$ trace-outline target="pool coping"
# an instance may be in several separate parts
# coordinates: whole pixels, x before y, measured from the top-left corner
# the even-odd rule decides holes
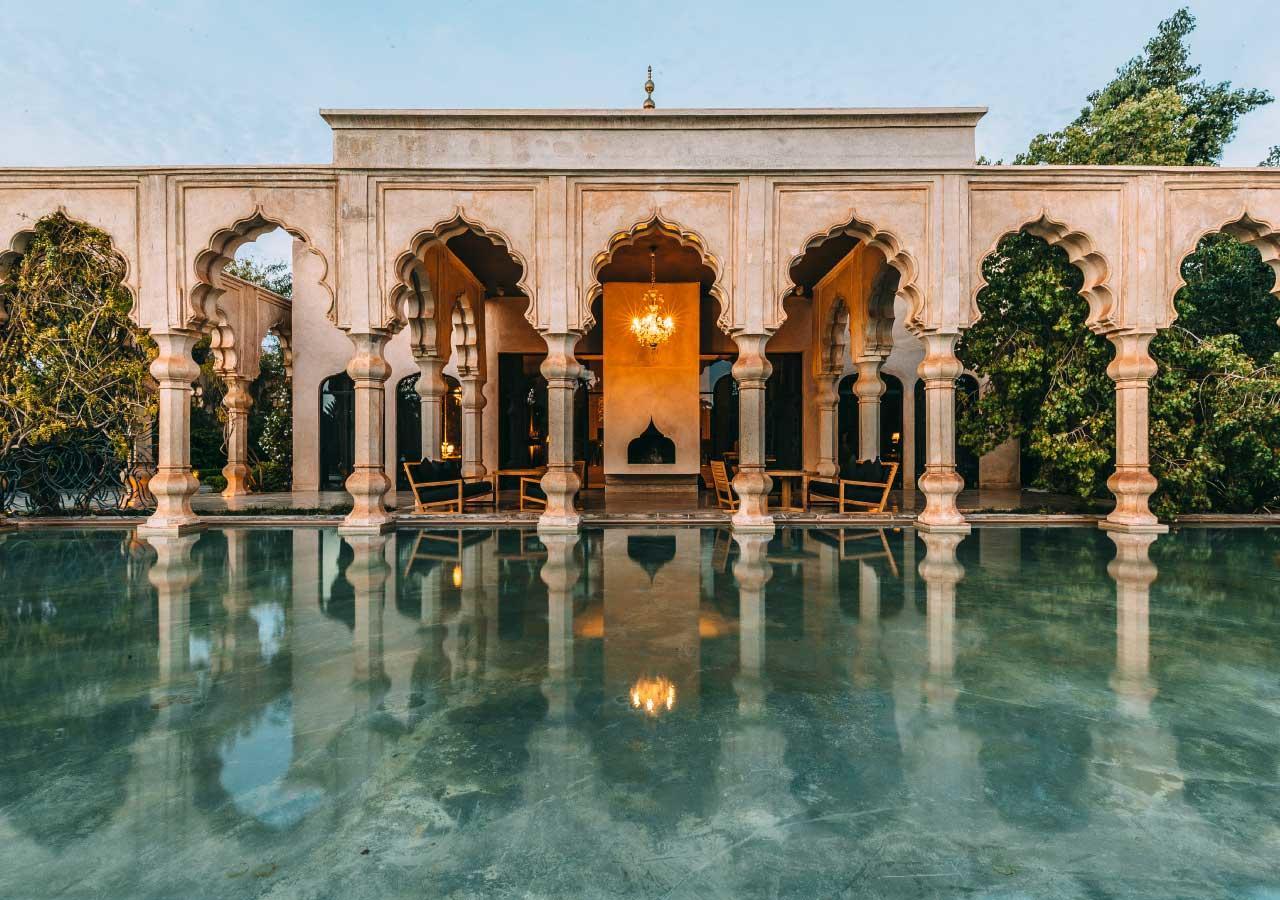
[[[731,523],[728,511],[709,509],[685,513],[621,513],[583,512],[581,518],[582,527],[639,526],[725,526]],[[494,513],[397,514],[394,526],[397,530],[427,527],[537,527],[537,513]],[[972,525],[982,527],[1097,527],[1106,519],[1101,514],[985,512],[967,514],[966,519]],[[295,515],[282,513],[254,515],[208,515],[199,517],[201,524],[210,528],[260,528],[337,527],[344,521],[341,515]],[[916,514],[863,514],[851,515],[781,512],[774,515],[778,526],[877,527],[914,527]],[[130,528],[145,523],[147,516],[30,517],[16,516],[4,520],[0,528]],[[1280,514],[1190,514],[1177,517],[1172,524],[1176,527],[1280,527]]]

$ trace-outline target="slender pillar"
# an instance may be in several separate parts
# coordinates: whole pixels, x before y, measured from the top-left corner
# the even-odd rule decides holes
[[[577,532],[580,520],[574,503],[580,485],[574,466],[574,404],[581,368],[574,356],[574,347],[582,334],[575,332],[559,334],[544,334],[549,352],[540,369],[548,384],[548,468],[540,483],[547,499],[546,507],[539,520],[538,531],[543,534]]]
[[[739,389],[739,469],[733,480],[733,487],[740,500],[732,519],[735,531],[773,533],[774,524],[768,510],[768,496],[772,483],[765,470],[765,386],[773,368],[763,352],[771,334],[735,334],[739,355],[731,370]]]
[[[840,463],[838,456],[838,384],[840,377],[840,372],[822,372],[814,376],[816,388],[815,402],[818,424],[818,461],[815,474],[824,478],[832,478],[838,474]]]
[[[919,444],[915,429],[915,395],[914,384],[904,379],[902,398],[902,439],[901,450],[902,460],[901,464],[902,484],[904,493],[914,493],[916,486],[916,456]],[[909,509],[910,504],[903,504]]]
[[[1149,416],[1149,380],[1157,372],[1157,365],[1148,350],[1154,331],[1108,335],[1116,350],[1116,356],[1106,370],[1115,383],[1116,401],[1116,471],[1108,480],[1108,487],[1116,497],[1116,507],[1103,524],[1107,530],[1150,533],[1163,533],[1169,529],[1159,522],[1149,508],[1149,498],[1158,485],[1149,468],[1148,422]]]
[[[443,440],[444,399],[448,389],[443,378],[445,361],[436,356],[421,356],[416,357],[420,373],[415,389],[420,398],[421,449],[422,457],[438,460],[442,457],[441,447]]]
[[[886,389],[880,374],[883,358],[879,356],[867,356],[859,359],[856,364],[858,375],[854,385],[854,393],[858,398],[859,420],[859,433],[858,460],[872,460],[880,457],[880,442],[881,398]]]
[[[479,373],[460,375],[462,418],[462,474],[464,478],[479,477],[484,476],[487,471],[483,463],[482,430],[482,411],[486,402],[483,392],[484,380]]]
[[[919,566],[918,571],[926,586],[929,667],[925,685],[925,693],[931,706],[938,712],[949,715],[953,710],[958,691],[954,681],[955,655],[955,604],[956,586],[963,577],[964,570],[955,553],[964,535],[954,532],[927,532],[920,535],[926,547],[926,554]]]
[[[1116,584],[1116,664],[1111,683],[1119,704],[1131,716],[1145,718],[1157,691],[1150,676],[1149,629],[1149,599],[1150,587],[1157,577],[1157,569],[1148,556],[1150,547],[1159,536],[1154,533],[1129,533],[1112,531],[1111,537],[1117,548],[1117,555],[1108,566],[1108,572]]]
[[[739,553],[733,572],[738,585],[740,610],[739,633],[740,668],[734,686],[739,699],[739,714],[753,716],[763,713],[767,691],[763,676],[765,663],[765,590],[773,571],[767,560],[769,535],[747,533],[733,535],[739,547]]]
[[[353,557],[344,575],[353,589],[355,604],[355,619],[352,637],[353,649],[353,681],[376,690],[385,688],[389,682],[384,669],[383,646],[383,617],[386,599],[386,587],[390,569],[386,560],[386,546],[393,538],[380,534],[355,534],[343,538],[353,550]]]
[[[158,555],[147,576],[156,591],[157,601],[158,651],[158,679],[162,690],[171,690],[185,681],[189,673],[190,599],[191,588],[196,579],[198,566],[192,558],[192,550],[199,537],[194,535],[178,536],[152,535],[147,539]]]
[[[156,499],[156,509],[138,529],[139,535],[176,536],[200,530],[204,527],[192,509],[191,500],[199,485],[190,469],[190,424],[192,383],[199,374],[199,368],[191,355],[200,335],[193,331],[175,331],[151,335],[158,345],[158,354],[149,369],[158,384],[159,457],[156,472],[148,485]]]
[[[539,576],[547,587],[548,599],[548,671],[542,689],[549,703],[548,718],[560,723],[571,718],[574,698],[573,683],[574,664],[573,627],[573,590],[580,577],[580,567],[575,555],[575,549],[579,539],[576,533],[546,534],[542,540],[548,550]]]
[[[227,417],[227,462],[222,471],[227,484],[221,495],[228,498],[250,494],[249,481],[248,448],[249,414],[252,403],[245,378],[235,375],[225,376],[227,388],[223,401]]]
[[[386,510],[385,497],[392,484],[385,474],[384,449],[385,384],[392,370],[382,354],[389,337],[386,332],[349,334],[355,350],[346,370],[354,382],[355,428],[355,446],[353,471],[346,481],[346,487],[353,499],[353,508],[338,530],[345,534],[381,534],[394,527],[394,517]]]
[[[956,506],[956,497],[963,487],[963,480],[955,468],[955,382],[964,369],[955,354],[955,346],[960,334],[931,332],[921,335],[926,347],[926,354],[917,371],[925,383],[926,420],[925,451],[925,471],[918,484],[925,495],[927,505],[917,518],[917,528],[922,531],[950,531],[965,534],[971,529]]]

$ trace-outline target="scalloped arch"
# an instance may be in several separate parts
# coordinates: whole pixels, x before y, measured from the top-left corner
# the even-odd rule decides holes
[[[336,323],[336,296],[328,281],[330,264],[307,233],[277,218],[266,216],[260,203],[249,215],[214,233],[206,247],[197,253],[194,262],[197,283],[190,292],[189,324],[196,327],[225,325],[216,304],[224,291],[217,285],[217,276],[225,266],[233,261],[235,252],[239,247],[278,227],[305,243],[308,251],[320,259],[323,267],[320,282],[329,295],[328,318]]]
[[[396,282],[389,292],[384,305],[384,327],[395,332],[413,320],[406,305],[414,291],[411,276],[415,270],[415,264],[421,261],[420,255],[425,246],[434,241],[446,242],[452,237],[468,229],[483,237],[508,254],[509,258],[522,268],[517,286],[528,300],[525,316],[533,327],[537,327],[537,301],[525,280],[528,276],[529,268],[526,257],[516,249],[507,235],[499,229],[489,228],[467,215],[463,206],[456,206],[452,215],[415,234],[396,258],[395,267]],[[418,315],[426,315],[425,310],[420,310]],[[434,304],[430,312],[434,319]]]
[[[990,247],[980,255],[976,269],[975,287],[970,298],[972,316],[971,325],[977,322],[982,315],[977,302],[979,296],[988,283],[983,275],[982,266],[986,259],[996,252],[1001,242],[1009,237],[1025,231],[1043,239],[1051,246],[1059,247],[1065,251],[1069,261],[1083,274],[1083,285],[1078,293],[1089,305],[1089,315],[1085,324],[1097,334],[1106,334],[1116,329],[1114,296],[1107,282],[1110,275],[1110,267],[1104,256],[1094,248],[1093,241],[1086,232],[1070,230],[1065,224],[1049,218],[1046,210],[1042,209],[1039,218],[1025,222],[1013,229],[1000,233]]]
[[[620,248],[632,246],[645,239],[645,235],[656,232],[676,240],[682,246],[697,250],[702,261],[713,272],[714,278],[709,293],[718,302],[720,310],[716,325],[728,335],[732,325],[729,299],[722,283],[722,265],[719,257],[711,253],[704,238],[697,231],[685,229],[675,222],[664,218],[658,209],[623,231],[615,232],[609,240],[606,248],[592,258],[592,283],[586,291],[580,317],[583,333],[589,331],[596,324],[591,311],[592,305],[603,295],[603,285],[599,280],[599,274]]]
[[[1273,272],[1275,279],[1271,292],[1272,296],[1280,298],[1280,231],[1269,223],[1251,216],[1247,209],[1242,208],[1239,215],[1213,228],[1198,233],[1190,246],[1174,257],[1176,275],[1171,290],[1166,298],[1166,320],[1170,324],[1176,320],[1175,298],[1180,290],[1187,285],[1182,273],[1182,264],[1196,249],[1205,237],[1218,233],[1224,233],[1258,250],[1262,260]]]
[[[10,237],[7,248],[0,250],[0,284],[6,283],[13,268],[26,252],[35,233],[35,228],[41,220],[60,213],[71,221],[76,222],[100,231],[106,235],[112,253],[122,265],[121,285],[128,292],[131,302],[129,317],[136,325],[138,310],[138,296],[130,282],[131,267],[129,258],[117,248],[115,240],[108,230],[85,219],[77,217],[69,213],[65,205],[60,204],[51,211],[33,220],[30,228],[21,228]],[[0,324],[7,320],[7,312],[0,305]]]
[[[859,218],[854,208],[850,208],[842,223],[813,233],[803,242],[802,249],[787,262],[788,286],[779,293],[775,300],[775,325],[780,328],[786,319],[784,300],[794,292],[794,283],[789,280],[789,272],[808,252],[828,240],[844,234],[851,236],[880,251],[890,266],[899,273],[899,282],[894,296],[901,296],[909,308],[908,327],[918,327],[925,310],[924,296],[916,283],[918,268],[912,255],[902,248],[900,240],[891,232],[883,231],[866,221]]]

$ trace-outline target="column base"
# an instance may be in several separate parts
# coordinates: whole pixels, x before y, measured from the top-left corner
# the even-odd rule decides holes
[[[539,517],[537,524],[537,530],[540,535],[558,535],[577,534],[580,529],[581,517],[576,515],[572,516],[553,516],[544,514]]]
[[[750,534],[773,535],[776,530],[774,519],[770,516],[742,516],[735,514],[731,519],[732,530],[736,533],[743,534]]]
[[[154,537],[170,538],[179,537],[202,532],[208,530],[208,525],[202,520],[198,518],[190,520],[155,521],[155,515],[136,526],[136,536],[145,538]]]
[[[1110,532],[1130,534],[1164,534],[1169,532],[1169,525],[1158,522],[1142,522],[1138,523],[1120,522],[1104,519],[1099,523],[1099,527],[1104,530]]]
[[[395,530],[397,522],[393,516],[385,519],[369,520],[355,520],[346,519],[338,526],[337,531],[340,535],[349,536],[371,536],[382,535]]]
[[[970,534],[972,530],[972,526],[967,522],[940,524],[933,524],[917,520],[914,524],[915,531],[934,534],[953,534],[966,535]]]

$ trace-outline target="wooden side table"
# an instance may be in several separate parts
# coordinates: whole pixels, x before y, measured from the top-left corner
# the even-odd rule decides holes
[[[802,470],[766,469],[765,474],[779,480],[781,494],[779,508],[788,511],[804,511],[807,507],[807,499],[804,495],[803,480],[808,473]],[[797,507],[793,503],[793,484],[796,480],[801,482],[801,505]]]

